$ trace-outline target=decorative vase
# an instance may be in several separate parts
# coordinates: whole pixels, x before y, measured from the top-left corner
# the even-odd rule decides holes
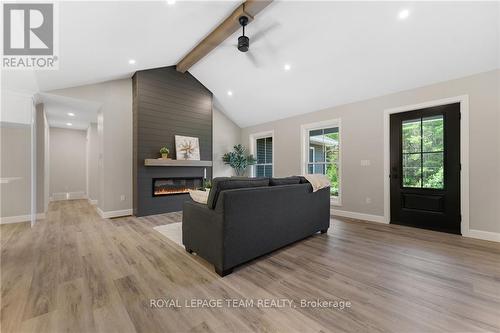
[[[168,159],[168,153],[163,153],[161,154],[162,158],[163,159]]]

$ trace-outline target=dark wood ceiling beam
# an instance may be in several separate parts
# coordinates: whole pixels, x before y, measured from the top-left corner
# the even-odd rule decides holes
[[[240,28],[239,18],[242,16],[247,16],[249,20],[249,23],[253,21],[254,17],[271,3],[273,0],[247,0],[239,6],[218,26],[186,55],[176,66],[177,71],[184,73],[195,64],[223,42]]]

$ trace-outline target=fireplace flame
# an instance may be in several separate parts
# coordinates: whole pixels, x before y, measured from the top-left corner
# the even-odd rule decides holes
[[[155,188],[154,193],[154,195],[168,195],[177,194],[188,193],[190,189],[186,188]]]
[[[194,190],[202,186],[203,180],[200,176],[200,178],[191,177],[189,178],[154,178],[153,181],[152,196],[163,196],[179,194],[185,194],[189,193],[189,190]]]

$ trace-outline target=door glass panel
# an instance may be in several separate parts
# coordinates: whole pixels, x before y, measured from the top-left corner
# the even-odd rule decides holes
[[[264,176],[267,177],[271,177],[272,175],[272,165],[265,165],[264,170]]]
[[[412,153],[421,151],[421,118],[416,119],[408,120],[402,122],[402,141],[403,153]]]
[[[443,189],[444,185],[444,178],[443,173],[444,169],[443,156],[443,152],[439,152],[435,153],[423,153],[423,185],[422,187],[426,188]]]
[[[338,196],[339,192],[339,183],[338,170],[338,166],[335,164],[331,164],[331,163],[326,165],[326,174],[329,179],[331,184],[330,191],[331,195],[336,196]]]
[[[258,164],[262,164],[266,163],[266,149],[265,138],[261,138],[256,140],[257,152],[257,162]]]
[[[421,153],[414,153],[412,154],[403,154],[403,187],[421,187]]]
[[[332,163],[337,163],[339,160],[339,151],[337,150],[331,150],[327,148],[326,155],[327,162]]]
[[[256,177],[264,177],[265,173],[264,165],[256,165]]]
[[[272,177],[272,169],[273,157],[272,159],[273,151],[273,137],[266,137],[264,138],[260,138],[256,139],[256,152],[257,162],[255,166],[255,177]]]
[[[272,147],[273,149],[272,140],[273,138],[271,137],[267,137],[269,138],[265,138],[265,163],[270,164],[272,163],[272,152],[273,154]]]
[[[327,128],[309,131],[309,162],[307,165],[308,174],[324,174],[330,179],[331,185],[330,190],[332,196],[338,196],[339,190],[339,127],[330,127],[332,128]]]
[[[402,187],[444,189],[444,135],[443,131],[444,127],[444,120],[443,115],[433,116],[403,121],[402,126],[402,175]]]
[[[310,162],[324,162],[325,154],[325,148],[324,144],[325,140],[325,136],[321,133],[317,133],[322,131],[320,130],[316,130],[314,131],[310,131],[309,141],[310,153]]]
[[[331,129],[325,129],[325,136],[324,140],[325,144],[326,162],[338,162],[339,148],[339,137],[338,128],[333,128]]]
[[[325,174],[324,169],[325,171],[325,164],[314,164],[314,168],[313,173],[316,174]]]
[[[443,115],[437,115],[439,116],[427,117],[422,119],[423,147],[423,152],[443,152],[443,140],[444,142],[443,127],[444,123],[443,119]]]

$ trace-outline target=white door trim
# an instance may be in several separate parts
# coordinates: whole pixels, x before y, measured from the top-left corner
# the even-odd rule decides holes
[[[35,225],[37,220],[38,205],[37,180],[37,164],[38,160],[37,155],[37,121],[35,101],[35,96],[31,96],[31,161],[30,165],[31,181],[31,210],[30,223],[32,228]]]
[[[469,99],[468,95],[463,95],[411,105],[407,105],[389,109],[384,111],[384,223],[390,223],[390,181],[389,177],[390,171],[390,115],[392,114],[415,110],[430,107],[455,103],[460,103],[461,120],[460,123],[460,151],[461,173],[461,213],[462,217],[461,228],[461,232],[463,236],[469,236]]]

